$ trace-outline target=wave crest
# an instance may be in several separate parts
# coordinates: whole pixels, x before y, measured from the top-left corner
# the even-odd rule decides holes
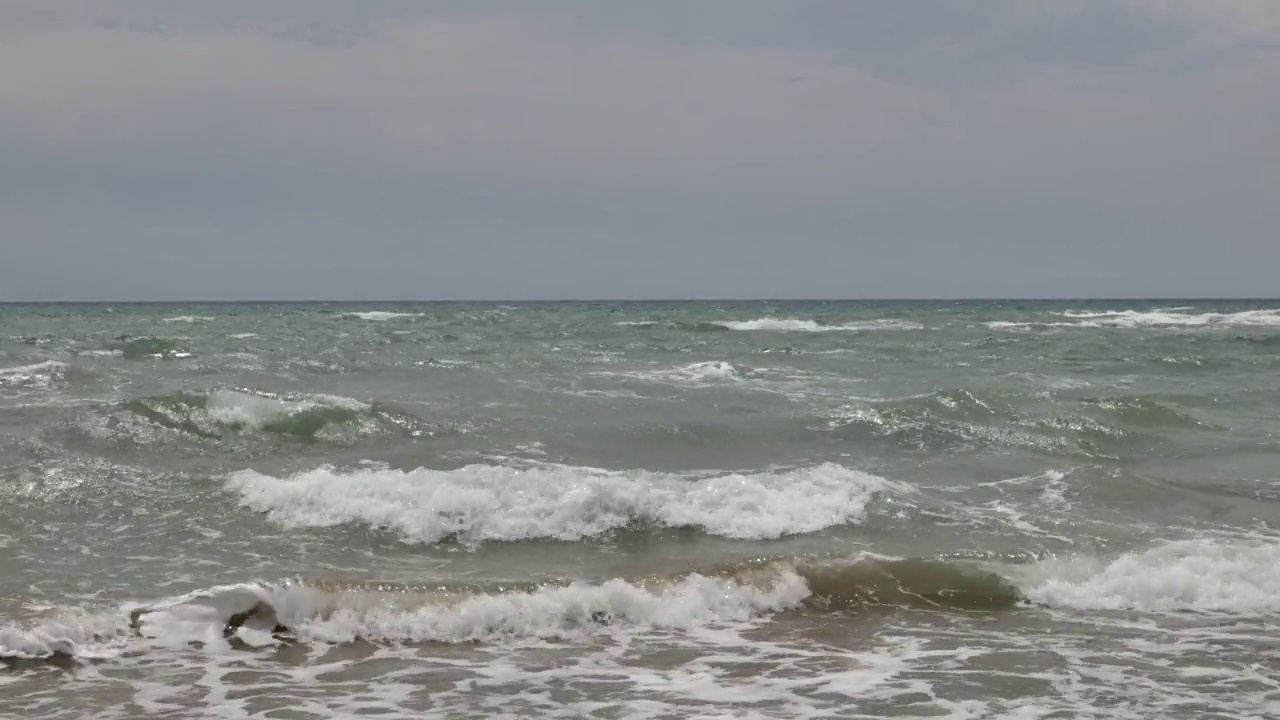
[[[263,645],[284,641],[343,643],[356,642],[492,642],[507,639],[571,637],[607,626],[685,628],[701,625],[745,622],[780,610],[827,611],[872,606],[910,606],[985,609],[1009,608],[1022,600],[1018,590],[1002,577],[967,565],[929,560],[888,560],[866,557],[836,563],[806,564],[792,560],[764,560],[665,577],[613,578],[599,582],[517,583],[493,587],[292,580],[278,583],[251,583],[216,587],[146,605],[131,604],[95,613],[68,611],[31,626],[0,627],[0,658],[12,660],[57,659],[104,659],[150,647],[180,648],[191,642]]]
[[[825,324],[814,320],[787,318],[766,317],[745,321],[727,321],[715,323],[728,330],[749,331],[804,332],[859,331],[882,330],[916,330],[923,329],[923,325],[916,322],[897,319],[882,319],[850,322],[841,324]]]
[[[983,324],[992,329],[1022,329],[1036,327],[1090,328],[1208,328],[1231,327],[1280,327],[1280,309],[1259,309],[1230,313],[1205,312],[1201,313],[1186,312],[1187,308],[1171,308],[1146,311],[1132,310],[1098,311],[1082,311],[1068,310],[1059,314],[1067,320],[1059,321],[990,321]]]
[[[840,560],[764,559],[670,576],[485,586],[299,580],[219,586],[145,605],[133,603],[94,612],[64,608],[26,625],[0,625],[0,660],[72,662],[109,658],[154,648],[184,649],[194,644],[272,645],[284,642],[373,643],[422,642],[460,643],[581,636],[607,626],[677,629],[709,624],[742,623],[780,611],[821,612],[903,607],[971,611],[994,611],[1041,606],[1079,610],[1127,610],[1158,613],[1191,611],[1247,614],[1280,609],[1280,545],[1270,541],[1179,541],[1124,555],[1105,564],[1095,560],[1032,563],[1005,575],[962,560],[859,557]]]
[[[895,486],[882,478],[830,463],[798,470],[695,478],[645,472],[617,472],[563,465],[545,465],[522,469],[503,466],[473,465],[454,470],[361,470],[345,474],[327,466],[284,479],[245,470],[228,477],[227,486],[240,494],[242,504],[287,527],[328,527],[352,523],[397,533],[408,543],[430,543],[453,540],[469,544],[541,538],[572,540],[596,536],[637,523],[698,528],[710,534],[739,539],[766,539],[811,532],[860,520],[875,493]]]
[[[1104,565],[1090,559],[1045,564],[1035,572],[1051,577],[1038,581],[1028,592],[1029,599],[1043,604],[1089,610],[1110,610],[1256,612],[1280,609],[1280,543],[1188,539],[1126,554]]]
[[[119,351],[125,360],[136,360],[161,359],[166,360],[191,358],[195,355],[188,350],[180,347],[176,340],[168,338],[152,336],[137,337],[129,336],[120,336],[110,349]]]
[[[46,389],[64,378],[68,366],[63,362],[49,360],[20,367],[0,368],[0,387],[22,387]]]
[[[341,313],[346,317],[352,317],[368,321],[383,321],[415,317],[420,317],[423,313],[409,312],[404,312],[382,311],[376,310],[374,311],[361,311]]]
[[[243,389],[220,389],[205,393],[182,393],[129,400],[123,406],[129,413],[154,425],[204,439],[219,440],[248,435],[284,436],[310,441],[400,432],[415,437],[435,434],[436,430],[425,426],[409,416],[393,412],[376,404],[368,404],[344,397],[325,395],[279,394]]]

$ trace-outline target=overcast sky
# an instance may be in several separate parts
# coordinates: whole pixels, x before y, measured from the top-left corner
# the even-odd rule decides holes
[[[1275,0],[895,0],[449,1],[227,0],[175,1],[5,0],[0,15],[0,300],[722,298],[727,297],[1280,296],[1280,3]]]

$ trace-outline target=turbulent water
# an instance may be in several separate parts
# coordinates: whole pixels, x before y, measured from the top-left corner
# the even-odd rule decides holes
[[[387,717],[795,718],[913,716],[968,718],[1280,718],[1280,302],[1112,302],[1036,303],[635,303],[352,305],[0,305],[0,716],[37,718],[214,717],[304,718],[377,714]]]

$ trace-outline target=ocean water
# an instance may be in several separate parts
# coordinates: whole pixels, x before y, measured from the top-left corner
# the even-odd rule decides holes
[[[827,718],[1280,718],[1280,302],[1063,302],[51,305],[0,307],[0,717]]]

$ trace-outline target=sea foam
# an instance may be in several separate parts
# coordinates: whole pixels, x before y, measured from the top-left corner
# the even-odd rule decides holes
[[[718,536],[745,539],[777,538],[860,521],[874,493],[895,487],[883,478],[832,464],[787,471],[693,477],[637,471],[620,472],[553,464],[522,469],[495,465],[472,465],[454,470],[359,470],[345,473],[326,466],[285,479],[246,470],[229,476],[226,486],[239,494],[243,505],[286,527],[327,527],[350,523],[393,531],[409,543],[434,543],[451,537],[466,543],[546,538],[573,540],[594,536],[638,522],[677,527],[693,527]]]
[[[269,616],[252,618],[234,632],[240,641],[253,645],[273,644],[272,627],[280,622],[300,641],[342,643],[359,639],[378,642],[428,641],[453,643],[523,638],[559,638],[585,634],[604,625],[681,628],[712,623],[745,622],[765,613],[799,606],[810,594],[804,577],[785,569],[747,579],[693,574],[663,582],[643,584],[622,579],[591,583],[581,581],[495,593],[365,588],[337,588],[304,582],[250,583],[215,587],[145,605],[134,603],[95,612],[68,609],[34,624],[0,626],[0,658],[40,659],[61,655],[82,659],[105,659],[146,648],[185,649],[192,641],[214,649],[228,646],[222,633],[229,617],[260,605]]]
[[[422,313],[395,312],[389,311],[360,311],[343,313],[344,316],[357,318],[368,321],[385,321],[399,318],[420,317]]]
[[[1280,609],[1280,544],[1262,541],[1204,539],[1172,542],[1125,554],[1105,564],[1092,560],[1080,560],[1047,564],[1036,571],[1046,576],[1034,582],[1027,592],[1029,599],[1052,606],[1091,610],[1259,612]]]
[[[52,381],[62,378],[67,368],[67,364],[57,361],[50,360],[28,365],[5,368],[0,368],[0,387],[6,386],[13,387],[47,387]]]
[[[1066,320],[1054,321],[988,321],[983,324],[992,329],[1022,329],[1035,327],[1090,328],[1206,328],[1229,327],[1280,327],[1280,309],[1263,309],[1243,311],[1235,313],[1186,313],[1187,308],[1170,308],[1146,311],[1128,310],[1106,311],[1080,311],[1068,310],[1059,314]]]
[[[215,318],[207,316],[184,315],[165,318],[162,321],[166,323],[186,323],[190,324],[198,322],[211,321]]]
[[[920,323],[896,319],[884,319],[836,324],[822,324],[813,320],[790,318],[765,317],[746,321],[725,321],[716,324],[731,330],[750,331],[800,332],[862,331],[877,330],[918,330],[924,328]]]

